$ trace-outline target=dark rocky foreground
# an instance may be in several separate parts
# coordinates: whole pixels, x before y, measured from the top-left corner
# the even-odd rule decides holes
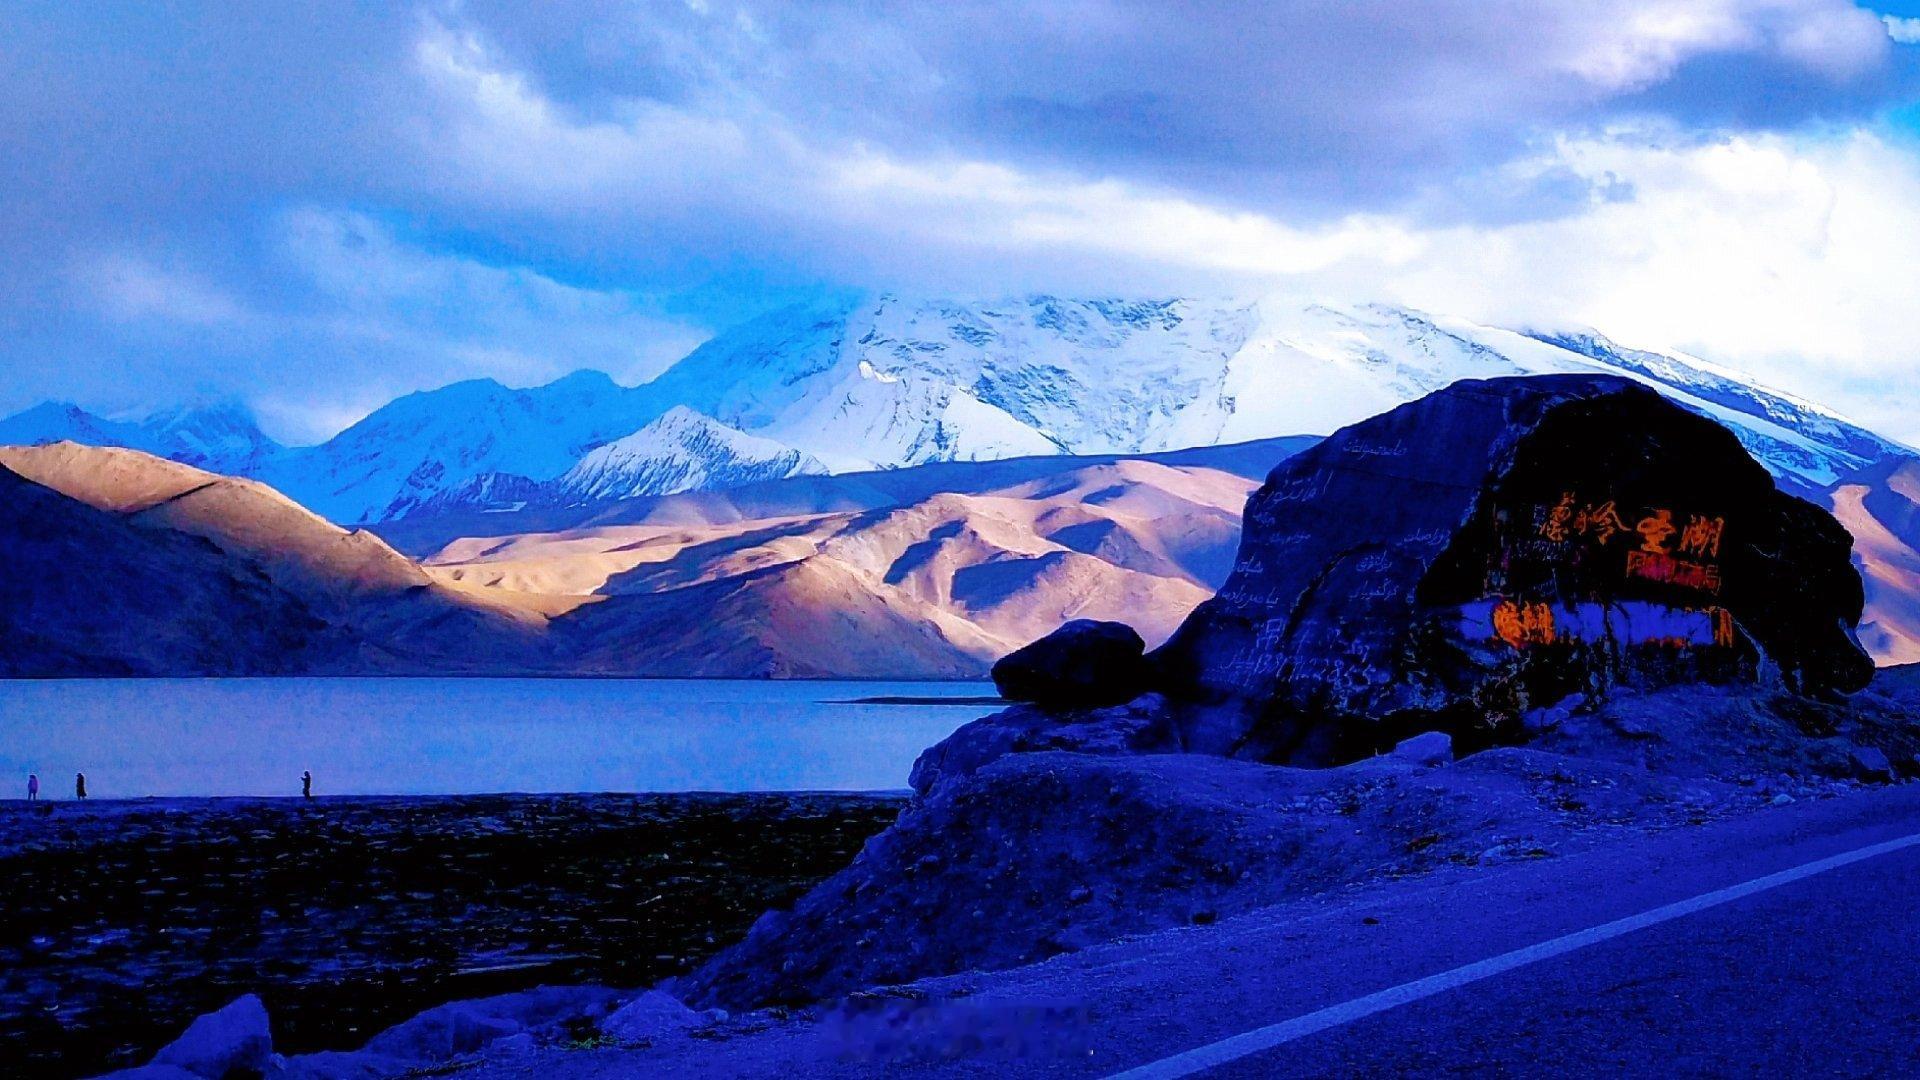
[[[250,991],[259,993],[273,1013],[275,1046],[284,1052],[355,1047],[376,1031],[441,1002],[556,982],[638,986],[685,971],[738,937],[763,910],[785,905],[848,862],[866,840],[896,817],[902,801],[882,795],[595,795],[102,802],[0,803],[0,871],[8,885],[7,917],[0,920],[0,1060],[7,1075],[74,1076],[142,1062],[193,1018]]]
[[[910,780],[921,797],[850,866],[784,912],[775,912],[679,988],[697,1006],[794,1005],[881,985],[1028,963],[1110,938],[1200,921],[1380,875],[1557,853],[1622,829],[1659,829],[1807,797],[1832,785],[1920,776],[1920,707],[1901,680],[1880,685],[1854,634],[1863,606],[1848,535],[1826,511],[1780,491],[1728,430],[1622,378],[1556,376],[1462,382],[1343,430],[1277,466],[1249,501],[1237,564],[1223,587],[1152,654],[1123,624],[1074,622],[996,664],[995,683],[1017,705],[964,726],[918,759]]]

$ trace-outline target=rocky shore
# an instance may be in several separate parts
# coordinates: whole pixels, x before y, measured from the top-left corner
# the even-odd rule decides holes
[[[686,971],[739,936],[762,911],[787,904],[850,860],[867,838],[896,818],[903,800],[881,795],[781,794],[777,795],[502,795],[426,798],[239,799],[0,803],[0,873],[8,883],[8,918],[0,921],[0,1059],[18,1076],[81,1076],[143,1062],[194,1018],[249,992],[261,995],[273,1015],[275,1046],[286,1053],[360,1046],[373,1033],[439,1003],[560,982],[639,986]]]

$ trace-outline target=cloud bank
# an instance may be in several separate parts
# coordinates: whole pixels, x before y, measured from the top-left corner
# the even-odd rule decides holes
[[[209,5],[125,19],[32,5],[0,17],[19,48],[0,53],[0,145],[0,409],[51,396],[128,409],[187,391],[246,395],[285,436],[317,439],[396,392],[482,374],[525,385],[586,365],[641,380],[726,323],[811,291],[848,289],[1137,293],[1304,292],[1382,299],[1508,324],[1589,324],[1633,345],[1685,348],[1846,410],[1897,437],[1919,442],[1920,312],[1920,152],[1915,145],[1916,15],[1830,0],[1479,0],[1174,6],[1111,1],[940,5],[571,2],[539,8],[474,1],[316,15]]]

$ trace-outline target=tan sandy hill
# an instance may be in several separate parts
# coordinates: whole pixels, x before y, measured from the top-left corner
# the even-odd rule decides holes
[[[1866,593],[1866,613],[1858,629],[1861,642],[1881,665],[1920,662],[1920,460],[1906,459],[1885,463],[1846,479],[1829,493],[1830,509],[1855,538],[1854,560],[1862,575]]]
[[[0,463],[19,475],[143,529],[200,538],[301,601],[314,615],[339,628],[353,645],[336,663],[345,668],[469,671],[538,666],[537,649],[545,621],[536,603],[518,604],[508,593],[483,594],[447,587],[370,532],[342,530],[263,484],[211,473],[135,451],[58,443],[40,447],[0,447]]]
[[[552,622],[558,649],[576,658],[576,670],[678,674],[979,676],[998,657],[1074,618],[1128,619],[1153,643],[1163,639],[1219,583],[1237,546],[1239,512],[1254,481],[1216,470],[1127,460],[1075,469],[981,494],[937,493],[902,506],[712,523],[656,505],[656,520],[695,520],[692,524],[609,525],[547,533],[456,540],[425,561],[435,576],[480,593],[494,588],[581,605]]]
[[[949,477],[855,478],[839,488],[811,477],[806,492],[769,492],[718,504],[710,493],[652,502],[646,522],[454,540],[422,566],[369,532],[339,529],[261,483],[220,476],[132,451],[59,445],[0,449],[0,462],[128,536],[199,553],[197,558],[131,558],[127,574],[185,595],[225,576],[238,575],[306,615],[318,644],[279,658],[280,670],[431,673],[534,672],[618,675],[950,677],[982,675],[995,658],[1073,618],[1127,618],[1158,641],[1219,582],[1237,544],[1239,509],[1254,481],[1209,468],[1120,459],[1040,475],[1037,464],[988,464],[972,474],[974,494],[924,491]],[[218,621],[221,604],[208,599],[194,610]],[[165,657],[129,670],[165,672]],[[750,518],[741,509],[773,507],[774,515]],[[988,491],[983,476],[1009,482]]]
[[[133,525],[122,515],[89,506],[0,467],[0,644],[0,676],[228,675],[302,672],[346,644],[324,620],[252,567],[198,537]]]
[[[996,658],[1074,618],[1122,619],[1156,644],[1220,583],[1233,561],[1244,500],[1268,466],[1298,447],[1273,445],[1145,458],[956,463],[886,474],[815,477],[592,507],[412,523],[400,535],[443,545],[418,563],[370,532],[339,529],[268,487],[127,451],[61,445],[0,449],[0,464],[22,474],[7,541],[41,562],[10,555],[12,612],[31,611],[58,632],[62,607],[73,607],[79,653],[126,651],[122,671],[247,670],[815,677],[979,677]],[[1920,464],[1907,460],[1849,478],[1830,493],[1831,507],[1853,533],[1869,601],[1860,637],[1881,664],[1920,660]],[[246,643],[222,642],[223,604],[284,632],[283,655],[250,655]],[[130,599],[125,633],[105,623],[86,588],[120,583]],[[29,502],[54,521],[91,514],[53,549],[34,538]],[[181,615],[165,627],[139,621],[166,609],[134,594],[176,597]],[[13,619],[14,657],[25,657],[32,620]],[[57,632],[38,647],[53,671],[61,648]],[[67,552],[72,573],[46,568],[53,551]],[[237,657],[225,668],[215,659],[224,647]],[[464,524],[480,534],[445,540]],[[37,593],[36,577],[62,583]]]

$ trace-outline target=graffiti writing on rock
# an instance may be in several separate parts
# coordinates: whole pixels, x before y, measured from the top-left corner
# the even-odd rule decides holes
[[[1496,604],[1491,613],[1493,628],[1496,636],[1516,648],[1537,644],[1552,644],[1556,637],[1552,608],[1544,603],[1519,604],[1509,600],[1503,600]]]
[[[1721,577],[1719,567],[1676,557],[1668,553],[1637,550],[1627,554],[1627,576],[1657,583],[1669,584],[1717,595],[1721,592]]]
[[[1629,524],[1614,500],[1584,502],[1571,490],[1536,515],[1538,536],[1558,546],[1581,541],[1603,548],[1617,541],[1628,543],[1637,537],[1639,545],[1628,553],[1624,573],[1630,578],[1677,586],[1717,595],[1722,587],[1721,569],[1710,560],[1718,560],[1726,529],[1725,517],[1690,514],[1683,519],[1669,507],[1652,507]]]
[[[1502,598],[1463,605],[1459,610],[1463,636],[1498,641],[1518,651],[1540,646],[1606,642],[1684,648],[1708,646],[1733,647],[1738,641],[1737,623],[1731,611],[1716,605],[1699,608],[1675,607],[1646,601],[1582,602],[1561,605]]]

